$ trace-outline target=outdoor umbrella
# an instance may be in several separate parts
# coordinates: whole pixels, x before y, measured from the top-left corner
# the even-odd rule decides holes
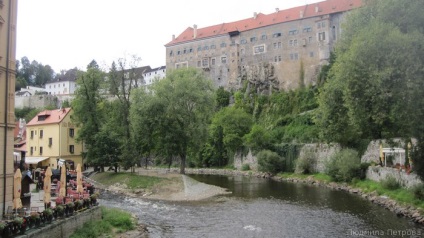
[[[379,147],[380,151],[380,160],[383,165],[384,160],[384,156],[383,151],[382,144],[380,144],[380,149]]]
[[[78,162],[76,170],[77,172],[77,192],[81,194],[83,193],[82,175],[82,173],[81,166]]]
[[[61,170],[60,185],[59,196],[62,197],[66,197],[66,166],[64,165],[62,165]]]
[[[44,202],[45,204],[49,204],[51,199],[51,181],[52,171],[50,167],[48,167],[45,173],[44,184]]]
[[[22,208],[22,202],[20,198],[21,196],[21,188],[22,174],[19,168],[18,168],[15,173],[14,178],[14,194],[13,205],[14,209],[17,209]]]

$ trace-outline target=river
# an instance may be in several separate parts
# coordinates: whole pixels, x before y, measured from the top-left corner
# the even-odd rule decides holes
[[[422,226],[416,224],[364,199],[359,196],[340,191],[303,184],[282,182],[253,177],[208,175],[189,175],[193,178],[201,182],[226,188],[233,193],[198,202],[169,202],[145,200],[140,198],[128,198],[120,195],[105,193],[100,200],[101,205],[120,208],[136,214],[140,218],[140,222],[147,225],[150,237],[180,237],[185,238],[212,237],[216,238],[227,237],[289,237],[390,237],[424,237],[424,230]]]

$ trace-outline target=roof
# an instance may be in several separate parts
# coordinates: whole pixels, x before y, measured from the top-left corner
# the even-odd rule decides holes
[[[166,66],[162,66],[155,68],[145,71],[144,73],[148,73],[162,70],[166,69]]]
[[[348,11],[361,6],[362,4],[362,0],[328,0],[306,5],[278,11],[267,15],[262,13],[254,14],[257,16],[229,23],[224,23],[203,28],[198,28],[196,38],[194,38],[194,28],[189,27],[177,37],[165,45],[166,47],[186,42],[191,41],[228,34],[231,32],[241,32],[272,25],[287,22],[313,17]]]
[[[28,123],[27,122],[27,126],[39,125],[48,124],[57,124],[61,122],[71,110],[71,108],[61,108],[63,109],[47,110],[43,111],[39,113]]]
[[[18,91],[17,93],[16,91],[16,96],[21,96],[26,94],[33,95],[28,91]]]

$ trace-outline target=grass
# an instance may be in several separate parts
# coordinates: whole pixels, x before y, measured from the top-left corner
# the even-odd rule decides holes
[[[418,208],[424,209],[424,201],[416,198],[413,193],[410,189],[402,188],[392,189],[386,188],[380,183],[374,181],[368,180],[356,180],[351,183],[352,187],[361,188],[361,190],[365,192],[370,193],[375,191],[379,195],[383,195],[388,197],[396,201],[406,205],[412,205]]]
[[[130,230],[134,230],[136,226],[136,221],[132,218],[131,214],[118,209],[111,208],[101,207],[102,213],[102,219],[97,221],[93,220],[84,224],[82,228],[76,230],[69,238],[87,238],[108,237],[113,237],[117,234],[125,232]]]
[[[152,187],[168,179],[149,176],[144,176],[132,173],[120,172],[116,173],[112,172],[104,172],[102,173],[98,173],[92,176],[93,179],[105,185],[112,185],[117,183],[126,184],[128,189],[146,189]]]

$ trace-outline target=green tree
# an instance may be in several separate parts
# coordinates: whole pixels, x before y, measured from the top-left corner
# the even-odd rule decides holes
[[[188,154],[197,152],[207,139],[207,127],[214,109],[214,91],[210,81],[206,79],[203,73],[195,69],[190,68],[188,69],[181,69],[168,72],[166,77],[155,84],[147,91],[143,92],[138,92],[135,97],[138,103],[133,104],[131,111],[132,118],[137,120],[137,114],[141,115],[145,113],[149,115],[150,120],[143,116],[139,117],[139,121],[134,123],[135,134],[139,133],[143,136],[153,135],[154,141],[144,140],[140,146],[146,149],[166,158],[171,158],[178,156],[181,161],[180,173],[185,174],[186,159]],[[143,87],[137,90],[145,90]]]
[[[79,128],[76,139],[86,145],[87,151],[86,155],[88,164],[89,163],[100,166],[103,170],[107,161],[103,161],[101,153],[97,148],[101,148],[103,146],[96,143],[104,143],[101,141],[97,140],[98,134],[101,130],[103,121],[104,121],[102,104],[104,100],[100,95],[101,83],[104,77],[104,73],[97,67],[89,67],[86,72],[83,73],[78,77],[77,82],[78,87],[75,92],[75,97],[71,104],[74,112],[72,116],[72,120]]]
[[[229,106],[230,100],[231,93],[227,91],[222,87],[219,87],[216,92],[216,104],[218,109]]]

